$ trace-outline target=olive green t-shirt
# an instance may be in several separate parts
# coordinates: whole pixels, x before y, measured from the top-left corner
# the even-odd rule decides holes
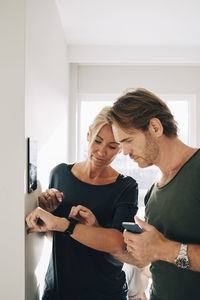
[[[172,180],[164,186],[159,188],[156,184],[150,189],[145,198],[146,207],[145,211],[147,222],[153,225],[168,239],[188,244],[189,243],[200,244],[200,150],[198,150],[182,167]],[[152,277],[152,291],[151,300],[179,300],[200,299],[200,272],[196,272],[189,270],[180,269],[173,264],[163,261],[157,261],[152,263],[151,267]]]

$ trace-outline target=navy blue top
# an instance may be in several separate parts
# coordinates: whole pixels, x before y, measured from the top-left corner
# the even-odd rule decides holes
[[[113,258],[110,254],[92,249],[78,242],[72,238],[60,232],[54,232],[53,247],[52,256],[49,265],[45,280],[45,290],[42,300],[84,300],[122,300],[127,291],[127,287],[124,273],[122,270],[122,263]],[[115,182],[104,185],[94,185],[81,181],[72,174],[71,169],[73,165],[61,164],[53,169],[50,176],[50,183],[49,188],[55,188],[64,193],[64,198],[61,205],[52,213],[58,216],[68,216],[72,206],[82,205],[88,208],[93,212],[101,226],[107,228],[115,228],[123,232],[121,224],[124,221],[133,221],[134,216],[137,212],[138,194],[138,186],[135,180],[128,176],[124,176],[120,174]]]

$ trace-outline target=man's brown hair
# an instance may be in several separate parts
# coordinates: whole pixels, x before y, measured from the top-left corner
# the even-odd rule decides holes
[[[144,131],[148,130],[149,123],[152,118],[158,118],[163,126],[164,134],[170,137],[177,136],[177,124],[170,110],[164,101],[146,89],[138,88],[139,89],[129,91],[125,94],[120,97],[113,105],[109,113],[109,118],[112,123],[117,123],[121,127],[125,129],[129,129],[133,128],[138,129]]]

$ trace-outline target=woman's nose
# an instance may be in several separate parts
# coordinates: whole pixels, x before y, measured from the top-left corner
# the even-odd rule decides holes
[[[98,150],[99,154],[99,155],[104,156],[106,153],[106,146],[102,145],[101,146]]]

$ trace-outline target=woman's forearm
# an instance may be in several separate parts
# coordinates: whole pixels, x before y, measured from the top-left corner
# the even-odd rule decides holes
[[[110,254],[119,260],[123,262],[127,262],[139,266],[136,262],[134,258],[125,250],[125,246],[124,239],[122,234],[119,230],[112,228],[106,228],[88,225],[77,223],[71,236],[71,237],[77,241],[87,246],[96,250],[106,252]],[[29,233],[36,232],[57,231],[61,232],[65,232],[69,225],[69,220],[65,218],[55,216],[48,212],[38,207],[31,213],[26,217],[26,221],[29,228]],[[40,222],[37,221],[40,220]]]
[[[116,229],[99,227],[89,226],[81,224],[77,224],[71,237],[81,243],[85,245],[94,249],[112,254],[122,250],[124,247],[124,241],[122,233],[118,230]]]
[[[124,262],[135,265],[139,267],[145,267],[148,263],[142,263],[138,261],[131,255],[126,251],[126,249],[122,233],[119,230],[111,228],[95,227],[81,224],[77,224],[71,237],[77,241],[87,246],[96,250],[106,252],[110,254],[119,261]],[[63,219],[62,231],[66,230]]]

